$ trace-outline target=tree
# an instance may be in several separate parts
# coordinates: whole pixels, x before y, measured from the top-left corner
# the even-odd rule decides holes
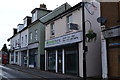
[[[4,44],[2,49],[0,50],[3,51],[7,53],[8,53],[8,50],[6,44]]]

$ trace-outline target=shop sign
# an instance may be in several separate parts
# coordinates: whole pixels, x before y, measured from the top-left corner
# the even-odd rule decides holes
[[[120,36],[120,32],[119,34],[120,30],[120,28],[118,28],[109,30],[103,32],[104,37],[107,38],[115,37]]]
[[[73,33],[69,34],[59,37],[49,40],[45,41],[45,48],[57,46],[68,44],[74,43],[82,41],[82,32],[75,32],[77,33]]]

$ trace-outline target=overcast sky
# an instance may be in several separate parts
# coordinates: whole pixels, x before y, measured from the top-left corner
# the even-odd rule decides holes
[[[2,48],[4,43],[7,43],[8,46],[8,44],[7,39],[13,35],[13,28],[17,28],[17,26],[20,22],[21,25],[23,23],[23,19],[27,16],[31,16],[31,11],[35,8],[39,8],[39,5],[43,3],[46,4],[48,10],[52,10],[64,3],[67,2],[72,6],[73,6],[78,3],[82,1],[80,0],[1,0],[0,3],[0,51],[1,49]]]

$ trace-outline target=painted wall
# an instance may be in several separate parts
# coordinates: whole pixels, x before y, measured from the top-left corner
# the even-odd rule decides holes
[[[68,34],[72,32],[67,32],[67,23],[66,19],[68,15],[72,14],[72,23],[78,24],[79,30],[83,29],[80,27],[82,27],[82,23],[80,22],[82,22],[81,13],[81,9],[79,10],[77,10],[73,12],[68,14],[61,18],[55,21],[54,20],[55,28],[55,37],[57,37],[67,34]],[[44,28],[46,28],[45,35],[46,33],[45,39],[48,40],[50,39],[50,24],[49,24]],[[74,30],[73,32],[75,32]]]
[[[29,35],[28,44],[35,44],[36,41],[38,44],[38,51],[37,60],[38,58],[37,63],[38,63],[37,67],[40,68],[40,55],[43,54],[44,54],[44,47],[45,43],[44,45],[45,41],[44,38],[45,40],[45,28],[43,24],[37,21],[36,23],[35,21],[34,25],[33,23],[31,27],[29,27],[29,32],[28,30]],[[35,30],[37,30],[38,36],[38,40],[35,40]],[[30,38],[30,34],[32,31],[33,36],[33,40],[31,42]],[[33,46],[34,49],[34,45],[30,45]]]
[[[28,29],[27,29],[21,32],[21,34],[20,38],[21,42],[20,40],[21,48],[23,48],[28,46]],[[22,36],[23,38],[23,44],[22,42]],[[26,39],[26,34],[27,36],[27,42]]]
[[[40,26],[38,21],[34,22],[28,29],[28,33],[29,35],[28,40],[28,44],[33,43],[39,41],[40,37],[39,36],[41,35],[37,35],[38,37],[37,41],[35,38],[35,30],[37,30],[37,33],[40,34]],[[32,33],[32,40],[30,40],[30,33]]]
[[[85,9],[84,7],[85,11],[85,19],[86,23],[85,21],[86,34],[87,34],[89,29],[90,29],[90,23],[86,21],[89,20],[91,23],[91,28],[97,35],[97,40],[95,41],[90,42],[86,42],[86,43],[88,47],[88,51],[86,55],[87,74],[88,78],[90,75],[91,77],[94,76],[101,76],[101,27],[99,23],[98,24],[97,19],[100,15],[100,3],[96,2],[92,2],[94,3],[85,4]]]
[[[10,46],[15,48],[13,49],[19,49],[21,47],[19,46],[20,40],[20,34],[16,34],[11,40],[11,44],[13,45]],[[19,41],[18,42],[18,40],[19,40]]]

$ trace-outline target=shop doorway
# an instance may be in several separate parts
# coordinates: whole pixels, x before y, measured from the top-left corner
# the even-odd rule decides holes
[[[109,49],[108,55],[109,61],[108,59],[109,72],[109,77],[120,77],[120,47],[112,47],[110,48]],[[113,67],[113,65],[114,65],[114,66]]]
[[[62,73],[62,49],[61,49],[59,50],[58,51],[58,73]]]
[[[51,51],[49,51],[48,58],[48,70],[51,71],[55,72],[56,68],[56,57],[55,50]]]

